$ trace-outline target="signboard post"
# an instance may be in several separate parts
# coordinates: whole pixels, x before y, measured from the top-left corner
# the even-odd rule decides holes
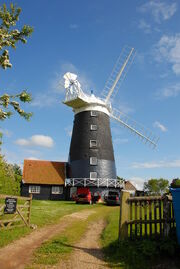
[[[6,196],[5,203],[4,214],[14,214],[16,212],[17,202],[17,198],[7,197]]]

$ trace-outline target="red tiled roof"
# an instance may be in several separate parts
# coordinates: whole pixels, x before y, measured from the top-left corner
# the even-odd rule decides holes
[[[64,162],[45,161],[33,160],[24,160],[23,175],[23,179],[24,183],[35,184],[44,184],[57,185],[64,184],[65,180],[65,171],[66,163]]]

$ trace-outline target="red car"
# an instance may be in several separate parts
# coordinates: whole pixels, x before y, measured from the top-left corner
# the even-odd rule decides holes
[[[89,188],[78,188],[77,191],[76,195],[72,198],[76,201],[77,205],[79,203],[87,203],[92,204],[92,196],[90,191]]]

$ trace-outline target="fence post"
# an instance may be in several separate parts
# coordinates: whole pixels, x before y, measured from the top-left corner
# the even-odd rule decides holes
[[[119,241],[124,239],[128,237],[128,226],[126,222],[129,218],[129,205],[127,200],[130,196],[130,193],[126,191],[122,190],[121,192],[120,209],[119,226]]]
[[[31,213],[32,199],[32,192],[30,195],[29,205],[28,218],[28,224],[30,227],[30,221]]]
[[[171,210],[169,206],[169,201],[167,196],[163,197],[163,216],[164,222],[163,226],[164,224],[164,228],[163,230],[164,236],[168,236],[170,229],[170,210]]]

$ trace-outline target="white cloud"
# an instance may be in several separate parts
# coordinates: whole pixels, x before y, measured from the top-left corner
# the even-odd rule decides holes
[[[125,114],[128,114],[134,112],[134,109],[132,108],[126,103],[119,102],[119,99],[118,102],[118,109],[114,106],[117,106],[117,98],[114,98],[111,103],[115,110],[121,112]]]
[[[140,177],[134,176],[133,177],[129,177],[131,178],[129,179],[134,186],[135,186],[137,190],[143,190],[145,179]]]
[[[167,132],[167,128],[161,123],[157,121],[155,122],[154,122],[153,126],[158,128],[163,132]]]
[[[40,160],[38,158],[32,156],[32,157],[25,158],[28,160]]]
[[[164,98],[175,97],[179,95],[180,93],[180,83],[175,83],[177,84],[170,85],[166,87],[165,88],[158,91],[156,95],[157,95],[158,98],[162,98],[162,97]]]
[[[137,163],[133,163],[132,166],[132,168],[140,169],[144,169],[161,168],[180,168],[180,159],[176,159],[178,160],[168,161],[151,162]]]
[[[170,19],[175,13],[177,10],[177,4],[174,2],[169,4],[159,0],[151,0],[139,7],[138,10],[143,13],[148,13],[152,14],[153,18],[154,18],[155,22],[160,23],[163,21]]]
[[[72,135],[72,126],[67,126],[66,128],[65,126],[65,131],[68,136],[71,137]]]
[[[37,94],[34,98],[31,104],[32,106],[41,107],[39,108],[45,107],[49,107],[59,102],[59,97],[55,94],[53,92],[49,92],[49,91],[41,94]]]
[[[69,27],[70,29],[75,30],[79,28],[79,25],[77,24],[70,24]]]
[[[155,46],[154,54],[155,56],[155,60],[159,61],[160,62],[166,62],[172,65],[172,70],[176,75],[180,75],[180,33],[176,34],[171,36],[163,35],[159,41]]]
[[[146,33],[151,33],[151,25],[147,23],[146,22],[144,19],[141,19],[139,22],[138,28],[142,30]]]
[[[119,110],[124,113],[128,114],[134,112],[134,109],[129,106],[128,104],[124,103],[119,103]]]
[[[145,62],[145,54],[138,52],[136,54],[136,62],[134,62],[141,66],[143,66]]]
[[[165,72],[165,73],[160,74],[160,78],[165,79],[163,78],[167,78],[169,74],[167,73],[169,72]]]
[[[16,144],[22,146],[38,146],[50,148],[53,147],[54,143],[53,139],[51,137],[42,135],[34,135],[29,138],[27,139],[19,139],[15,141]]]
[[[26,154],[29,153],[27,154],[37,155],[41,155],[41,152],[33,149],[24,149],[25,154]]]

